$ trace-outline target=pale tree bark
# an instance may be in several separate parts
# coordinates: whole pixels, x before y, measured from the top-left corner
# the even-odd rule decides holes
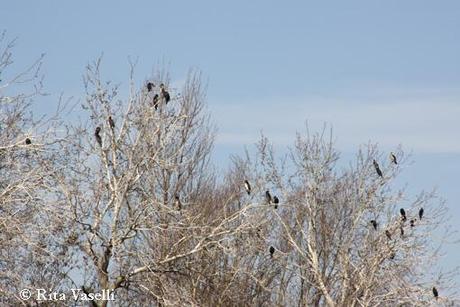
[[[278,162],[267,139],[263,138],[258,146],[259,152],[254,159],[247,157],[234,164],[236,169],[245,169],[245,173],[256,174],[251,180],[257,183],[260,195],[267,189],[282,199],[276,210],[272,205],[270,216],[271,223],[267,235],[267,244],[274,245],[277,249],[274,266],[283,267],[269,288],[277,294],[271,299],[280,305],[315,306],[398,306],[452,305],[456,303],[457,292],[452,279],[459,271],[441,272],[439,265],[441,257],[439,246],[455,238],[449,228],[449,221],[444,203],[434,192],[422,193],[411,201],[404,190],[395,190],[394,180],[409,161],[401,149],[396,152],[399,162],[395,165],[373,145],[365,146],[348,168],[340,169],[335,165],[340,155],[334,148],[330,135],[324,132],[312,135],[308,131],[304,136],[300,134],[290,152]],[[435,300],[432,292],[434,285],[446,294]],[[379,177],[373,165],[374,158],[379,161],[383,176]],[[407,220],[402,222],[399,208],[405,208]],[[423,219],[419,218],[419,208],[424,208]],[[372,227],[371,220],[377,221],[377,231]],[[286,284],[286,273],[290,278]]]
[[[441,244],[453,238],[444,204],[433,192],[422,193],[413,200],[394,180],[410,161],[401,148],[395,151],[399,164],[394,164],[372,143],[362,147],[348,167],[338,166],[340,156],[328,132],[299,134],[288,154],[278,157],[268,139],[262,137],[256,148],[256,153],[233,157],[228,171],[218,172],[210,162],[215,130],[206,111],[205,92],[199,73],[191,71],[181,88],[173,88],[169,75],[163,69],[153,74],[149,92],[145,82],[137,85],[131,72],[128,91],[102,79],[100,59],[87,67],[84,82],[86,92],[82,110],[71,109],[73,119],[64,121],[64,108],[59,108],[56,116],[35,120],[28,112],[30,98],[41,94],[39,61],[23,74],[4,79],[5,71],[11,64],[11,46],[7,46],[0,59],[1,82],[0,213],[0,304],[38,304],[32,300],[25,303],[18,298],[19,289],[45,288],[67,293],[73,288],[81,288],[84,294],[112,290],[116,301],[90,301],[93,306],[415,306],[459,304],[453,281],[458,271],[444,272],[439,267]],[[14,93],[15,86],[26,81],[37,85],[30,94]],[[372,160],[377,160],[384,175],[379,177]],[[437,300],[431,292],[434,285],[441,293]],[[402,222],[400,207],[405,209],[407,220]],[[422,219],[417,215],[421,207],[425,213]],[[71,299],[62,305],[76,304]],[[251,190],[243,183],[250,182]]]
[[[66,232],[59,220],[60,211],[48,206],[47,201],[50,189],[49,177],[52,171],[48,164],[53,157],[51,149],[60,140],[56,137],[55,130],[59,123],[56,117],[52,116],[35,119],[29,110],[33,99],[43,95],[40,68],[43,56],[20,73],[14,73],[15,68],[13,54],[14,40],[9,41],[6,36],[4,32],[0,36],[0,305],[15,305],[23,303],[18,296],[20,290],[26,288],[53,288],[66,285],[65,276],[68,268],[65,257],[69,248],[61,241]]]
[[[132,302],[132,300],[155,302],[160,305],[203,304],[202,292],[209,278],[208,267],[217,255],[229,253],[229,245],[237,236],[253,231],[251,205],[238,208],[231,207],[226,194],[216,193],[218,185],[208,162],[213,140],[213,129],[205,112],[204,93],[199,75],[191,71],[182,89],[169,88],[169,80],[166,74],[159,74],[153,81],[155,88],[149,93],[144,85],[139,89],[133,87],[126,102],[117,99],[118,88],[109,86],[100,79],[100,60],[88,67],[86,78],[87,99],[83,106],[90,114],[90,121],[77,125],[68,125],[66,141],[59,147],[60,156],[54,162],[55,171],[51,176],[54,183],[55,204],[67,212],[63,218],[71,231],[76,245],[82,253],[74,258],[77,264],[72,272],[74,282],[82,278],[81,284],[89,293],[109,289],[114,290],[119,304]],[[162,82],[169,91],[172,100],[167,103],[157,88]],[[157,109],[152,102],[153,94],[160,94]],[[100,127],[100,132],[95,136],[96,127]],[[103,307],[108,302],[99,302]]]

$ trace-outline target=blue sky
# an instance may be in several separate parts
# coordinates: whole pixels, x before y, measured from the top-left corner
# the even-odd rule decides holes
[[[301,130],[306,119],[313,129],[321,127],[324,121],[333,125],[338,146],[346,155],[354,152],[359,145],[371,140],[380,144],[382,149],[389,150],[399,145],[412,152],[415,163],[407,169],[403,177],[414,191],[436,186],[447,201],[453,217],[460,217],[460,192],[458,176],[460,172],[460,57],[460,1],[393,0],[381,1],[230,1],[225,3],[213,1],[30,1],[16,0],[3,3],[0,12],[0,28],[7,29],[9,37],[19,37],[15,54],[18,69],[33,61],[42,53],[46,53],[44,69],[46,90],[55,96],[62,92],[67,96],[81,97],[83,90],[81,78],[86,64],[104,52],[104,76],[127,86],[129,65],[127,56],[138,57],[137,76],[139,84],[150,74],[154,65],[162,61],[171,63],[172,78],[180,82],[190,67],[201,69],[209,85],[208,96],[209,107],[219,128],[216,159],[223,162],[231,152],[241,152],[242,146],[254,143],[262,130],[281,148],[290,143],[296,130]],[[39,101],[38,111],[45,112],[56,103],[53,95]],[[449,263],[454,264],[460,250],[459,246],[450,248]]]

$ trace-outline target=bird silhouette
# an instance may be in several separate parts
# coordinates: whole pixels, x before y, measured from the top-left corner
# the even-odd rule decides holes
[[[272,258],[275,251],[275,248],[272,246],[270,246],[269,251],[271,259]]]
[[[176,208],[180,211],[182,208],[182,206],[179,195],[176,194],[175,197],[175,204]]]
[[[390,153],[390,158],[391,162],[395,164],[396,165],[398,164],[397,159],[397,158],[393,152]]]
[[[388,239],[391,240],[392,239],[391,234],[389,230],[386,230],[385,233]]]
[[[439,295],[438,291],[436,287],[433,287],[432,290],[433,294],[436,299],[438,299]]]
[[[109,115],[108,120],[110,128],[114,129],[115,127],[115,123],[112,117],[110,116]]]
[[[169,92],[165,91],[164,90],[163,96],[165,100],[166,104],[170,101],[170,96]]]
[[[402,219],[402,221],[406,221],[407,219],[405,210],[402,208],[401,207],[400,212]]]
[[[269,191],[267,190],[265,193],[265,198],[267,203],[270,204],[271,204],[272,200],[272,197]]]
[[[251,187],[249,182],[248,180],[244,180],[244,186],[246,191],[249,196],[251,192]]]
[[[383,177],[383,174],[381,170],[380,169],[378,162],[375,160],[373,160],[373,164],[376,171],[378,175],[378,176]]]
[[[378,225],[376,221],[377,220],[371,220],[370,222],[372,225],[375,231],[376,229],[377,231],[377,227]]]
[[[153,104],[156,111],[158,109],[159,99],[159,95],[157,94],[155,94],[153,98]]]
[[[102,139],[100,135],[101,128],[100,127],[96,127],[94,135],[95,135],[96,140],[100,147],[101,146],[102,148]]]
[[[412,219],[410,221],[410,226],[413,227],[415,226],[415,221],[416,220]]]
[[[148,92],[152,91],[155,86],[152,82],[148,82],[147,84],[147,88]]]
[[[276,196],[274,196],[273,199],[273,203],[275,204],[274,208],[277,209],[278,207],[279,202],[279,198]]]
[[[32,143],[30,139],[28,138],[25,139],[25,144],[27,145],[31,145]]]
[[[165,85],[163,83],[161,84],[160,85],[160,89],[162,96],[165,100],[166,104],[170,101],[170,96],[169,92],[165,89]]]
[[[424,209],[422,208],[420,208],[419,213],[419,219],[421,220],[424,214]]]

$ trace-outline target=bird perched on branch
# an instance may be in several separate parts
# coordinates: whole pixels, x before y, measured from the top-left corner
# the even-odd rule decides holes
[[[25,141],[26,146],[27,145],[31,145],[32,143],[30,139],[31,138],[26,138]]]
[[[275,251],[275,248],[272,246],[270,246],[269,251],[271,259],[272,258]]]
[[[376,220],[371,220],[370,222],[372,225],[375,231],[376,229],[377,231],[377,227],[378,225]]]
[[[155,94],[153,98],[153,104],[156,111],[158,109],[159,99],[159,95],[157,94]]]
[[[274,196],[273,199],[273,203],[275,204],[274,208],[277,209],[278,207],[279,202],[279,198],[276,196]]]
[[[251,192],[251,186],[248,180],[244,180],[244,186],[246,191],[249,196]]]
[[[96,127],[94,135],[95,135],[96,140],[100,147],[101,146],[102,148],[102,139],[100,135],[101,128],[100,127]]]
[[[385,233],[388,239],[391,240],[392,239],[391,234],[389,230],[386,230]]]
[[[115,127],[115,123],[112,117],[110,116],[109,115],[108,120],[110,128],[114,129]]]
[[[165,100],[166,104],[170,101],[170,96],[169,92],[165,89],[165,85],[163,83],[161,84],[160,85],[160,89],[162,96]]]
[[[402,221],[406,221],[407,219],[405,210],[402,208],[401,207],[400,212],[402,220]]]
[[[378,175],[378,176],[383,177],[383,174],[381,170],[380,169],[378,162],[375,160],[373,160],[373,164],[376,171]]]
[[[147,83],[147,88],[148,92],[151,92],[155,86],[154,83],[150,82]]]
[[[396,165],[398,164],[397,159],[397,158],[393,152],[390,153],[390,158],[391,162],[395,164]]]
[[[437,300],[439,296],[439,295],[438,291],[436,287],[433,287],[432,290],[433,294],[436,299]]]
[[[182,206],[179,195],[176,194],[175,197],[175,207],[180,211],[182,208]]]
[[[272,203],[272,197],[269,191],[267,190],[265,193],[265,198],[267,203],[270,204]]]
[[[424,209],[422,208],[420,208],[419,213],[419,219],[421,220],[424,214]]]

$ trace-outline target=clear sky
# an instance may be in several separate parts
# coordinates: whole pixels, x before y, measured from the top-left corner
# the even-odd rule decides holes
[[[292,141],[294,131],[302,129],[305,119],[316,129],[325,121],[333,125],[338,146],[346,155],[354,152],[358,145],[369,141],[378,142],[384,150],[390,150],[400,144],[408,151],[413,151],[415,163],[407,168],[403,178],[414,191],[437,186],[450,207],[454,222],[460,218],[460,189],[458,177],[460,173],[460,1],[391,0],[381,1],[246,1],[236,0],[224,2],[210,1],[34,1],[11,0],[2,2],[0,10],[0,29],[7,29],[9,37],[19,37],[15,53],[18,69],[45,53],[45,88],[53,95],[63,92],[67,96],[81,97],[83,90],[81,78],[86,64],[104,52],[103,76],[127,86],[128,72],[128,56],[138,59],[137,73],[139,84],[150,74],[154,65],[160,61],[171,62],[172,78],[179,82],[190,67],[200,69],[209,85],[208,96],[209,107],[219,128],[216,159],[223,162],[231,152],[240,152],[243,146],[254,143],[262,130],[281,148]],[[460,247],[449,248],[448,263],[457,264]],[[36,108],[43,112],[53,106],[56,100],[51,95]]]

